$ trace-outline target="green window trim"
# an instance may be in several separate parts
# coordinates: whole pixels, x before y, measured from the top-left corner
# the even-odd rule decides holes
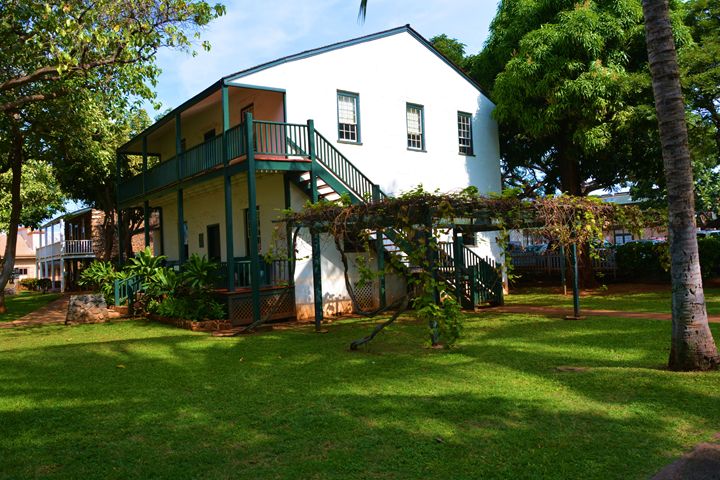
[[[426,145],[424,119],[424,106],[419,104],[410,103],[406,103],[406,118],[407,146],[408,150],[417,151],[426,151]]]
[[[474,154],[472,123],[472,114],[459,111],[457,113],[458,138],[459,155],[473,156]]]
[[[360,110],[359,97],[359,93],[345,91],[341,90],[337,90],[336,104],[337,110],[338,132],[338,141],[344,143],[361,144]]]

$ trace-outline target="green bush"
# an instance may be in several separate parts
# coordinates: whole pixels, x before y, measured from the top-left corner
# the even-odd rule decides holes
[[[24,288],[31,291],[37,291],[39,288],[39,280],[34,278],[28,278],[20,280],[19,284]]]
[[[155,310],[158,315],[175,318],[180,318],[198,321],[208,319],[222,319],[226,318],[226,314],[224,305],[211,298],[196,299],[188,297],[168,297],[157,303]]]
[[[668,278],[670,267],[670,257],[668,244],[664,242],[660,243],[642,242],[632,242],[616,247],[616,260],[619,274],[628,279],[663,279]],[[720,238],[716,237],[698,238],[699,255],[703,278],[715,277],[720,271]]]
[[[114,281],[119,278],[122,278],[120,272],[116,271],[115,267],[110,261],[98,261],[94,261],[80,273],[80,277],[78,283],[82,286],[102,293],[108,305],[114,304]]]

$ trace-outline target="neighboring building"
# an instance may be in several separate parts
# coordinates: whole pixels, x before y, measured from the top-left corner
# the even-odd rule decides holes
[[[104,215],[102,211],[90,208],[84,208],[79,210],[61,215],[47,222],[35,233],[37,237],[37,251],[33,258],[37,265],[37,278],[49,278],[53,283],[53,288],[64,291],[81,289],[78,283],[80,272],[96,258],[103,259],[106,255],[106,246],[107,238],[105,234],[103,225]],[[117,244],[115,234],[111,232],[110,258],[117,257]],[[142,235],[135,235],[133,239],[133,252],[143,249]]]
[[[294,278],[288,278],[288,262],[277,261],[265,266],[259,256],[286,245],[283,228],[273,222],[284,208],[300,209],[308,200],[333,199],[344,193],[356,202],[371,201],[384,193],[397,194],[421,184],[428,190],[452,191],[474,185],[483,193],[501,191],[498,131],[491,114],[494,106],[478,86],[408,25],[286,57],[223,78],[177,108],[117,150],[119,166],[129,156],[142,156],[144,172],[119,184],[120,208],[145,208],[146,218],[154,211],[160,220],[154,251],[182,264],[193,252],[220,261],[225,269],[231,319],[242,322],[265,312],[281,300],[276,287],[291,281],[295,297],[277,310],[302,319],[346,312],[350,307],[338,253],[331,241],[312,242],[308,234],[301,237],[298,258],[311,257],[297,262]],[[501,258],[493,234],[464,234],[476,262]],[[361,292],[368,304],[382,302],[379,285],[371,285]],[[386,296],[391,297],[405,288],[401,281],[388,278]]]
[[[36,273],[35,254],[35,244],[36,246],[35,233],[31,229],[24,227],[19,227],[18,229],[13,277],[11,278],[11,282],[15,282],[27,278],[34,278]],[[5,250],[7,243],[7,234],[3,233],[0,236],[0,255],[4,255]]]
[[[614,228],[603,232],[604,239],[608,242],[614,245],[622,245],[631,241],[644,240],[666,240],[667,232],[665,228],[644,228],[639,232],[633,233],[626,229],[618,228]],[[614,203],[622,205],[636,204],[641,202],[633,198],[629,192],[619,192],[600,195],[597,197],[608,203]]]

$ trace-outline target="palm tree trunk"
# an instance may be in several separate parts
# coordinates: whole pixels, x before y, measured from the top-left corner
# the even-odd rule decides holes
[[[671,27],[667,0],[643,0],[647,47],[660,135],[668,194],[669,230],[672,288],[672,335],[669,368],[673,370],[708,370],[718,365],[718,353],[708,323],[699,260],[696,232],[693,179],[685,116],[685,106],[681,91],[679,70]]]

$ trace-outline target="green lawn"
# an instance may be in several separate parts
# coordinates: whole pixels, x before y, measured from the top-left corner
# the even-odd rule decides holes
[[[368,332],[371,323],[354,320],[333,323],[326,334],[314,334],[311,327],[269,332],[246,337],[221,339],[142,321],[70,327],[52,326],[0,331],[0,478],[138,478],[358,479],[481,478],[645,479],[677,456],[720,430],[720,373],[673,373],[661,369],[667,357],[670,331],[668,322],[602,318],[571,322],[534,316],[483,313],[470,318],[459,348],[449,351],[425,348],[425,327],[409,320],[391,328],[364,351],[348,352],[348,342]],[[557,366],[588,366],[588,371],[561,372]]]
[[[0,322],[3,322],[16,320],[25,315],[40,308],[50,302],[59,298],[62,295],[50,293],[46,294],[24,291],[14,295],[6,296],[7,313],[0,315]]]
[[[604,291],[600,288],[590,292],[583,292],[580,302],[581,308],[625,311],[636,312],[653,312],[670,313],[671,294],[670,287],[666,289],[659,289],[655,291],[625,293],[625,292]],[[572,291],[568,289],[568,295],[562,295],[557,288],[523,288],[505,297],[507,305],[527,305],[561,307],[572,308]],[[705,288],[706,305],[709,314],[720,314],[720,288]]]

